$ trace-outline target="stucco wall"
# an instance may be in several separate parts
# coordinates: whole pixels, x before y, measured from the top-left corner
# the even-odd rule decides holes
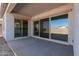
[[[6,41],[10,40],[14,40],[14,18],[12,14],[5,14],[4,17],[4,23],[3,21],[4,27],[3,25],[4,29],[4,34],[3,32],[5,40],[8,40]]]
[[[74,54],[75,56],[79,56],[79,3],[75,4],[74,5],[74,19],[71,21],[75,21],[73,23],[73,28],[72,26],[73,32],[72,31],[74,43],[73,45],[74,49]]]

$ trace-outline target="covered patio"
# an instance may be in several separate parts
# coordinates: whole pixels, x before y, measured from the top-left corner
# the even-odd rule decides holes
[[[9,41],[8,42],[9,47],[13,50],[14,54],[20,56],[73,56],[73,47],[70,45],[64,45],[52,42],[44,40],[37,38],[31,37],[26,38],[17,40],[13,40]]]
[[[56,4],[50,3],[51,4],[47,3],[46,4],[42,3],[38,4],[39,3],[33,3],[35,4],[29,3],[24,4],[18,3],[9,3],[8,5],[7,3],[6,10],[4,7],[3,10],[2,17],[4,21],[3,22],[3,36],[4,38],[7,42],[10,48],[11,48],[15,55],[22,56],[68,56],[79,55],[79,46],[78,48],[79,40],[79,26],[78,28],[79,22],[79,15],[78,17],[79,13],[78,11],[79,9],[79,4],[65,3],[54,3]],[[5,5],[4,3],[3,5]]]

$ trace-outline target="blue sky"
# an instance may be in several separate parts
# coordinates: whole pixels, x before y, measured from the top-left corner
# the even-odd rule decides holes
[[[51,23],[51,28],[56,28],[60,26],[67,26],[68,24],[68,18],[63,18],[65,19],[53,20]]]

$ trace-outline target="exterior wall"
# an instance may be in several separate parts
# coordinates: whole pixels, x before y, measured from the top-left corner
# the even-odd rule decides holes
[[[73,28],[72,30],[73,26],[73,22],[74,24],[73,17],[73,11],[72,11],[68,13],[69,25],[68,29],[69,28],[68,34],[69,32],[68,39],[69,39],[68,41],[72,46],[73,44],[73,39],[74,41],[73,36],[74,32],[73,34]]]
[[[79,56],[79,3],[75,3],[77,4],[74,4],[74,19],[71,21],[75,21],[73,23],[73,28],[72,26],[73,32],[72,31],[73,34],[73,38],[74,42],[73,46],[74,50],[74,54],[75,56]]]
[[[12,14],[5,14],[4,17],[4,21],[3,22],[4,26],[3,24],[4,30],[3,35],[6,41],[13,40],[14,40],[14,18]]]

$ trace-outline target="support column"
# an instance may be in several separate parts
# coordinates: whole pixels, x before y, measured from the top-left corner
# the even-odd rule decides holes
[[[4,27],[3,25],[4,29],[4,33],[3,34],[6,41],[13,40],[14,40],[14,16],[11,14],[5,14],[4,17],[4,22],[3,20]]]
[[[72,11],[68,13],[68,26],[69,24],[68,29],[68,43],[71,45],[73,45],[74,42],[72,41],[74,40],[73,37],[73,29],[74,25],[73,27],[74,23],[73,25],[74,22],[73,15],[74,17],[73,13],[73,9]]]
[[[33,34],[33,21],[32,20],[28,20],[28,36],[32,36]]]
[[[73,25],[74,25],[72,29],[73,29],[73,34],[72,32],[73,36],[74,42],[73,44],[74,54],[75,56],[79,56],[79,4],[77,3],[75,3],[74,6],[74,21]]]

